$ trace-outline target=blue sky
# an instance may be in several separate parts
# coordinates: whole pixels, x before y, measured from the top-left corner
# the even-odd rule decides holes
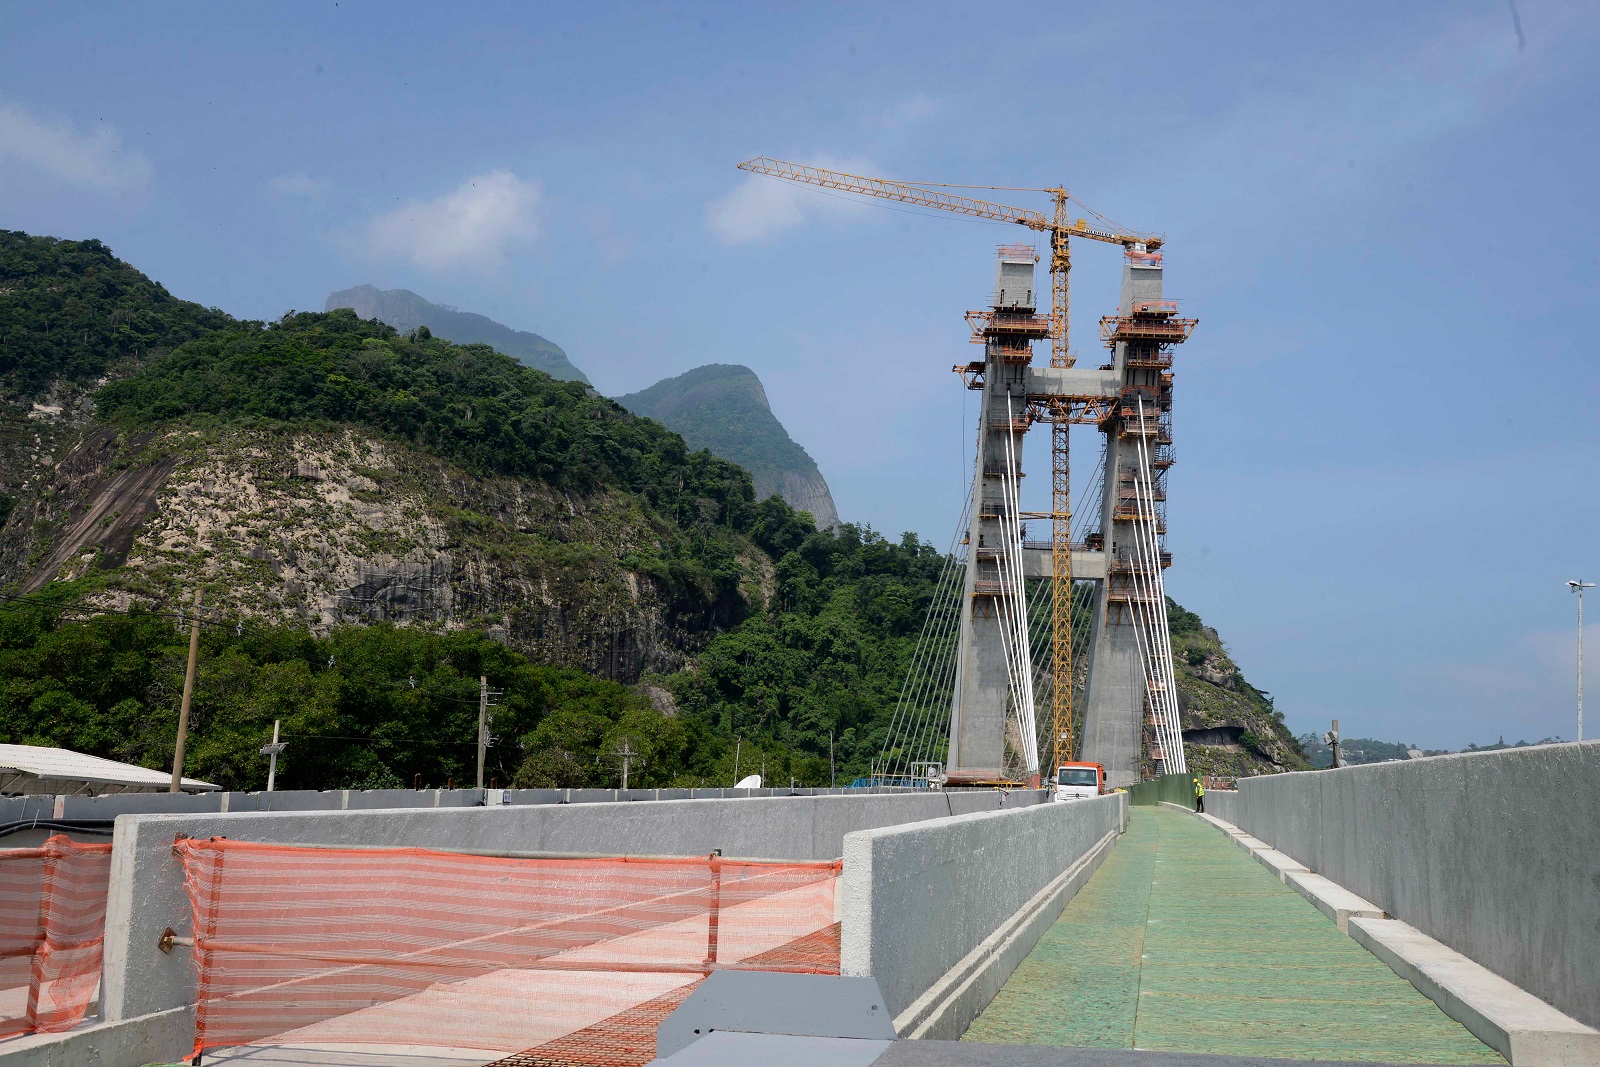
[[[986,303],[995,244],[1027,236],[1015,228],[856,203],[740,174],[733,164],[760,153],[909,180],[1068,187],[1112,220],[1168,235],[1168,288],[1202,324],[1179,358],[1168,589],[1222,632],[1250,679],[1273,693],[1293,725],[1437,746],[1572,733],[1573,606],[1564,579],[1599,575],[1594,305],[1600,273],[1597,219],[1600,10],[1589,4],[1520,0],[1521,39],[1506,0],[1400,4],[1085,4],[675,5],[507,4],[39,5],[0,1],[0,227],[99,239],[178,294],[250,318],[321,307],[328,291],[364,282],[407,288],[557,340],[605,393],[619,395],[707,362],[747,363],[763,377],[777,414],[820,463],[845,518],[947,544],[964,489],[969,398],[947,368],[970,357],[962,311]],[[1117,250],[1093,245],[1074,253],[1075,348],[1092,356],[1094,321],[1116,303]],[[1028,457],[1039,476],[1049,460],[1041,432]],[[1042,509],[1048,477],[1029,484]]]

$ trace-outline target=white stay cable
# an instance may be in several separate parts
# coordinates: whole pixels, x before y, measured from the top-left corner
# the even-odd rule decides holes
[[[1160,646],[1152,604],[1154,592],[1149,570],[1150,562],[1144,538],[1144,525],[1137,514],[1130,523],[1130,531],[1133,535],[1132,554],[1129,564],[1134,584],[1134,595],[1130,605],[1149,697],[1150,713],[1162,751],[1162,773],[1170,771],[1171,736],[1169,707],[1165,695],[1165,672],[1160,665],[1159,652]],[[1147,504],[1135,471],[1134,491],[1136,508],[1141,510]]]
[[[888,768],[889,752],[898,747],[901,754],[894,768],[903,769],[916,759],[922,738],[922,720],[929,716],[930,710],[924,702],[931,683],[937,691],[938,681],[947,671],[943,662],[951,653],[951,617],[959,619],[960,587],[963,581],[966,564],[960,557],[960,543],[970,515],[971,500],[969,496],[934,588],[925,619],[880,756],[880,762]],[[958,610],[946,613],[946,606],[954,595]],[[938,718],[937,709],[932,709],[933,718]]]
[[[1023,575],[1019,485],[1015,475],[1016,461],[1014,418],[1011,397],[1007,394],[1006,465],[1002,480],[1006,499],[1001,518],[1005,546],[1002,558],[1002,632],[1009,628],[1012,654],[1008,661],[1018,714],[1020,739],[1026,760],[1026,769],[1030,775],[1038,773],[1037,741],[1030,645],[1028,638],[1026,589]]]
[[[961,540],[967,529],[971,506],[969,497],[956,532],[953,536],[946,571],[941,577],[929,606],[927,626],[931,623],[934,633],[929,647],[934,651],[924,657],[914,687],[911,681],[912,672],[908,672],[908,687],[912,692],[906,721],[902,724],[901,763],[908,767],[911,762],[928,762],[937,748],[939,735],[948,732],[952,692],[946,681],[959,654],[959,629],[961,614],[962,591],[968,561],[960,557]]]
[[[1022,740],[1029,754],[1029,773],[1034,774],[1039,772],[1038,751],[1037,696],[1034,684],[1034,670],[1028,631],[1028,609],[1020,513],[1020,482],[1015,470],[1021,460],[1020,445],[1011,433],[1007,441],[1016,450],[1009,473],[1015,507],[1013,511],[1013,541],[1016,551],[1012,568],[1018,593],[1014,611],[1023,659],[1022,663],[1027,724]]]
[[[1129,603],[1129,609],[1133,619],[1133,627],[1150,710],[1163,751],[1162,772],[1166,772],[1166,739],[1162,727],[1163,709],[1159,699],[1152,663],[1151,636],[1146,632],[1148,624],[1138,606],[1140,599],[1145,595],[1139,582],[1138,571],[1135,567],[1133,593]]]
[[[1170,715],[1169,731],[1175,754],[1175,773],[1186,773],[1186,758],[1182,747],[1181,722],[1177,701],[1177,691],[1170,638],[1169,622],[1165,604],[1164,579],[1161,568],[1159,534],[1156,524],[1154,488],[1145,436],[1142,432],[1139,439],[1140,473],[1149,507],[1148,517],[1145,521],[1148,556],[1152,565],[1151,575],[1154,598],[1152,603],[1153,621],[1158,624],[1158,660],[1167,692],[1167,707]],[[1143,402],[1141,397],[1138,402],[1142,430],[1144,423]]]
[[[1153,475],[1149,462],[1148,441],[1141,435],[1140,442],[1142,472],[1150,505],[1147,523],[1147,538],[1154,567],[1152,572],[1155,596],[1153,603],[1161,639],[1158,648],[1167,684],[1168,706],[1171,717],[1170,729],[1175,749],[1176,773],[1186,772],[1186,757],[1182,747],[1181,722],[1168,617],[1165,606],[1164,573],[1161,566],[1159,533],[1156,522],[1156,506]]]
[[[1158,732],[1162,740],[1164,772],[1174,773],[1174,721],[1173,694],[1168,683],[1168,673],[1163,655],[1166,642],[1155,606],[1160,593],[1157,584],[1159,563],[1158,548],[1152,546],[1146,521],[1141,516],[1133,524],[1139,558],[1138,571],[1144,578],[1140,594],[1146,626],[1147,646],[1154,683],[1152,698]],[[1141,480],[1136,486],[1141,510],[1154,505]]]

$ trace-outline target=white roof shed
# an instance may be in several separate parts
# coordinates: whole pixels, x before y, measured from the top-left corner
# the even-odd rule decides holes
[[[135,792],[165,792],[170,786],[171,772],[159,771],[58,748],[22,745],[0,744],[0,795],[33,794],[69,795],[100,795]],[[219,785],[183,777],[181,785],[184,792],[218,791]]]

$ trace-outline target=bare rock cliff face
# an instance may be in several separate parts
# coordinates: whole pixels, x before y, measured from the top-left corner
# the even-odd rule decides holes
[[[773,584],[769,561],[752,549],[739,561],[746,580],[739,596],[667,587],[630,566],[630,557],[660,553],[665,530],[632,499],[618,494],[567,496],[532,481],[474,476],[407,446],[350,430],[322,433],[282,430],[168,431],[150,439],[127,440],[106,429],[92,435],[58,466],[54,482],[18,508],[0,532],[0,584],[21,579],[28,590],[102,570],[99,598],[108,604],[178,604],[197,579],[206,581],[208,614],[299,623],[319,632],[337,624],[382,621],[442,628],[483,627],[538,660],[582,668],[620,681],[679,669],[714,631],[735,624],[744,603],[762,602]]]
[[[796,509],[810,513],[819,529],[834,527],[839,524],[839,517],[828,486],[820,475],[815,476],[795,471],[787,471],[782,474],[781,484],[769,490],[782,496],[786,502]],[[758,495],[762,495],[762,485],[756,486]]]

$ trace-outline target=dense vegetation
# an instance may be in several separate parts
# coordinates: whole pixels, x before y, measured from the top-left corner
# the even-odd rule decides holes
[[[414,783],[471,785],[475,774],[478,676],[486,673],[505,694],[495,713],[487,773],[509,785],[532,753],[572,744],[563,729],[576,720],[595,733],[582,757],[592,765],[595,751],[618,730],[663,749],[667,778],[685,743],[684,733],[629,688],[569,670],[539,666],[479,633],[440,634],[385,626],[341,628],[320,639],[299,628],[229,625],[204,626],[187,764],[188,774],[234,788],[262,788],[266,767],[258,749],[270,738],[273,720],[281,718],[290,747],[279,767],[281,788],[397,787]],[[34,609],[12,601],[0,615],[0,741],[58,746],[152,767],[170,766],[187,645],[187,631],[175,618],[146,614],[105,614],[73,620],[54,608]]]
[[[660,680],[677,697],[677,714],[662,714],[638,690],[568,670],[539,665],[479,632],[440,633],[391,626],[343,627],[322,638],[302,630],[210,618],[203,635],[188,765],[191,775],[235,788],[261,788],[266,768],[257,751],[279,718],[292,747],[280,765],[282,788],[370,787],[471,782],[474,772],[478,675],[506,693],[495,717],[488,773],[505,784],[572,787],[617,785],[615,751],[624,739],[644,758],[632,766],[632,785],[727,785],[743,774],[764,771],[769,781],[824,785],[831,781],[830,740],[840,782],[867,772],[880,746],[941,557],[911,536],[896,544],[852,526],[834,532],[808,532],[779,562],[780,587],[773,609],[712,640],[694,670]],[[77,589],[63,582],[44,596],[6,602],[0,612],[0,742],[55,745],[153,767],[169,766],[188,638],[176,618],[150,614],[73,614]]]
[[[487,344],[529,366],[562,380],[589,381],[559,346],[538,334],[512,329],[484,316],[433,303],[406,289],[380,290],[370,284],[329,294],[325,310],[350,307],[362,318],[382,321],[404,333],[426,325],[434,335],[461,344]]]
[[[174,347],[214,330],[235,324],[225,313],[172,297],[163,287],[119,259],[99,240],[63,241],[0,229],[0,396],[11,393],[27,397],[54,380],[92,381],[125,360]]]
[[[779,753],[779,771],[815,785],[825,783],[831,741],[840,780],[869,772],[872,759],[879,753],[944,557],[911,533],[894,543],[869,530],[844,524],[832,532],[813,533],[777,562],[779,585],[771,610],[714,639],[698,659],[697,670],[672,677],[671,685],[686,714],[703,718],[717,737],[742,736]]]

